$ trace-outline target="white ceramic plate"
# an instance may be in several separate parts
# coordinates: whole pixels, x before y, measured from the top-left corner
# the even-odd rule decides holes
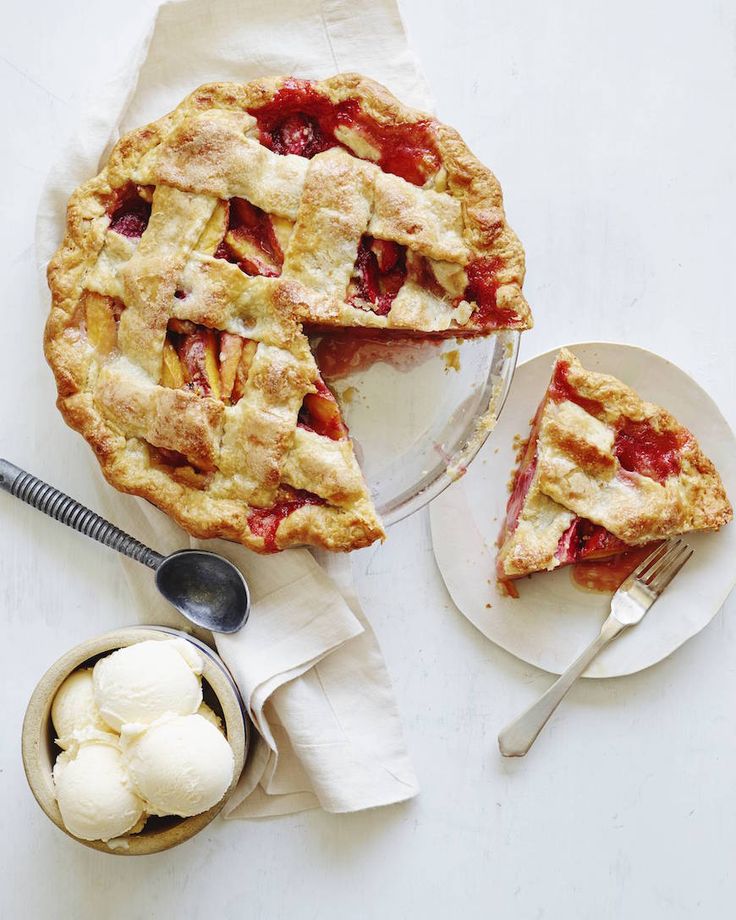
[[[503,412],[494,432],[463,479],[440,495],[430,508],[434,552],[446,586],[459,610],[488,638],[526,662],[558,675],[596,634],[609,608],[610,595],[586,591],[574,585],[568,568],[517,581],[520,599],[507,598],[498,592],[494,579],[495,543],[505,511],[510,476],[514,463],[513,435],[527,436],[531,419],[549,381],[556,349],[519,366]],[[695,550],[694,556],[640,624],[616,640],[592,663],[586,677],[615,677],[637,672],[662,660],[709,623],[736,582],[736,523],[716,533],[687,535],[687,541]],[[647,399],[663,405],[696,435],[704,451],[716,464],[731,499],[736,499],[736,438],[711,398],[692,378],[663,358],[640,348],[610,343],[590,343],[570,346],[587,369],[614,374]]]

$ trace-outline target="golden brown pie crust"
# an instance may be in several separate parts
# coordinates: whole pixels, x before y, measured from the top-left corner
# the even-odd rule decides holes
[[[319,374],[300,323],[394,329],[453,336],[473,333],[473,305],[462,298],[466,267],[474,258],[494,260],[497,308],[514,316],[513,328],[529,328],[532,319],[522,291],[524,251],[505,220],[500,186],[491,172],[474,157],[456,131],[400,103],[385,88],[359,75],[343,74],[311,85],[333,103],[357,99],[362,112],[380,125],[427,124],[440,158],[440,168],[422,188],[380,169],[357,136],[340,137],[352,151],[336,147],[309,158],[274,153],[258,141],[258,124],[250,111],[272,102],[286,78],[269,78],[244,85],[217,83],[200,87],[167,116],[120,139],[101,174],[79,187],[69,199],[65,239],[47,269],[53,304],[45,331],[45,352],[58,384],[58,406],[68,424],[91,443],[107,480],[118,489],[150,499],[196,537],[225,537],[262,552],[306,542],[339,551],[365,546],[385,536],[348,439],[332,440],[296,425],[303,398],[316,390]],[[222,330],[257,343],[244,394],[236,405],[161,384],[167,327],[172,320]],[[364,233],[406,246],[411,257],[429,260],[446,296],[434,296],[407,279],[387,316],[356,307],[345,299],[358,241]],[[251,276],[213,254],[224,229],[222,201],[243,198],[271,216],[284,241],[284,267],[279,277]],[[108,229],[116,200],[130,184],[151,198],[152,214],[139,242]],[[295,491],[318,495],[322,503],[297,506],[280,522],[273,547],[248,522],[252,512],[282,503]],[[91,335],[93,312],[118,308],[115,331]],[[182,454],[192,466],[176,473],[154,460],[155,448]]]

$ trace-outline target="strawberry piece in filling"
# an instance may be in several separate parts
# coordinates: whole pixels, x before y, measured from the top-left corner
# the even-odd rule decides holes
[[[503,265],[502,259],[492,257],[483,257],[472,260],[466,267],[468,282],[462,299],[473,302],[477,305],[472,317],[472,325],[482,331],[487,332],[500,328],[523,328],[524,323],[514,310],[497,306],[496,296],[499,285],[497,273]]]
[[[150,218],[152,207],[150,203],[140,196],[136,187],[132,184],[118,191],[118,196],[111,212],[109,229],[123,236],[133,239],[137,239],[141,237],[146,229]]]
[[[623,469],[643,475],[662,483],[669,477],[680,473],[682,447],[687,443],[688,437],[670,430],[656,431],[648,420],[638,421],[625,419],[617,429],[614,445],[614,451]]]
[[[604,407],[600,401],[582,396],[569,382],[569,363],[564,361],[557,361],[548,391],[550,396],[555,402],[570,401],[578,405],[590,414],[597,417],[603,413]]]
[[[562,566],[585,560],[600,559],[616,555],[630,548],[627,544],[617,538],[603,527],[595,524],[584,518],[576,517],[560,539],[555,555]]]
[[[395,174],[416,185],[423,185],[440,168],[440,159],[434,139],[431,123],[426,120],[403,124],[382,124],[365,114],[356,98],[335,103],[317,91],[311,81],[287,79],[269,103],[249,110],[258,122],[261,143],[280,155],[293,154],[309,158],[332,147],[343,146],[355,154],[347,142],[351,134],[357,135],[373,153],[371,157],[387,172]]]
[[[279,501],[269,508],[252,510],[248,517],[248,525],[252,533],[263,538],[265,550],[270,553],[276,552],[280,549],[276,541],[276,537],[279,526],[288,516],[298,509],[308,505],[324,505],[324,500],[315,494],[305,491],[293,490],[293,497]]]
[[[360,239],[353,275],[348,294],[348,300],[352,305],[362,309],[368,308],[378,315],[383,316],[389,314],[393,302],[406,278],[406,248],[399,244],[389,241],[375,239],[367,234]]]
[[[289,114],[279,123],[275,126],[271,133],[272,150],[283,155],[292,154],[310,158],[317,154],[337,145],[337,141],[324,134],[316,118],[302,112],[294,112]]]

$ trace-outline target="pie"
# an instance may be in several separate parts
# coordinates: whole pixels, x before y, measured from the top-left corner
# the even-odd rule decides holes
[[[572,352],[564,349],[558,354],[549,386],[534,419],[516,471],[500,541],[497,570],[501,581],[577,562],[606,558],[686,531],[719,529],[732,518],[732,509],[714,464],[703,454],[694,436],[665,410],[640,398],[635,392],[614,377],[585,370]]]
[[[384,535],[335,398],[321,377],[306,335],[312,329],[346,328],[451,337],[486,335],[501,329],[528,329],[532,320],[521,290],[525,264],[521,245],[505,221],[500,186],[453,129],[403,105],[383,87],[360,76],[344,74],[319,82],[274,77],[242,85],[218,83],[200,87],[165,118],[122,137],[101,173],[75,191],[68,205],[66,235],[47,272],[53,300],[45,336],[45,352],[56,377],[61,413],[91,444],[110,484],[151,500],[197,537],[224,537],[266,553],[304,542],[340,551],[365,546]]]

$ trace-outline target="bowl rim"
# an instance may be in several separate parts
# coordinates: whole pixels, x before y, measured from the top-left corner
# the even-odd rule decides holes
[[[199,639],[183,631],[162,626],[136,625],[111,631],[78,644],[57,659],[46,671],[36,685],[27,705],[22,728],[22,760],[27,781],[36,801],[50,820],[71,839],[91,849],[115,855],[144,855],[164,851],[189,840],[210,823],[222,810],[237,784],[247,756],[250,739],[250,725],[237,685],[217,653]],[[227,739],[234,751],[235,763],[232,782],[220,801],[207,811],[195,816],[179,819],[172,824],[146,833],[145,829],[138,834],[124,835],[113,844],[99,840],[84,840],[75,836],[65,827],[55,796],[51,769],[47,769],[42,752],[48,742],[50,730],[51,706],[55,695],[65,678],[92,658],[147,640],[166,641],[173,638],[182,638],[192,643],[203,654],[204,664],[202,676],[217,698],[223,714]]]

